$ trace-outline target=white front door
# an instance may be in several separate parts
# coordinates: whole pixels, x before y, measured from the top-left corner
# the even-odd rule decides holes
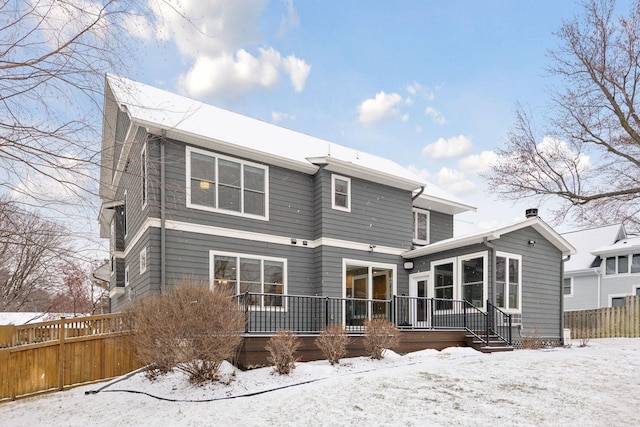
[[[429,327],[431,319],[428,296],[429,272],[425,273],[418,273],[410,275],[410,316],[411,324],[415,327]]]

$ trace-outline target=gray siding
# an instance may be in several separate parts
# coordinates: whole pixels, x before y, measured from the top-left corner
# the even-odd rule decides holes
[[[522,255],[522,326],[523,334],[531,333],[538,327],[540,335],[546,338],[561,338],[561,320],[562,312],[561,308],[562,288],[562,253],[533,228],[529,227],[503,236],[495,243],[497,250],[510,253]],[[527,243],[533,239],[536,244],[532,247]]]
[[[564,295],[564,311],[577,310],[581,310],[598,308],[598,275],[594,273],[592,275],[586,276],[573,276],[573,295],[570,296]]]
[[[453,225],[453,216],[451,215],[433,211],[430,211],[430,243],[434,243],[443,240],[448,239],[453,237],[454,230]]]
[[[635,295],[636,288],[640,286],[640,274],[622,274],[624,275],[606,276],[603,277],[601,283],[601,298],[600,302],[602,307],[610,307],[610,298],[613,296],[620,296]]]
[[[319,236],[392,247],[410,249],[412,242],[412,230],[413,222],[411,193],[406,191],[375,183],[351,177],[351,210],[348,212],[332,209],[332,197],[331,188],[332,172],[322,171],[317,174],[315,181],[315,237]]]

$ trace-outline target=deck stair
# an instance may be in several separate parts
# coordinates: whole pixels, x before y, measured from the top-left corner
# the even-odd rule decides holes
[[[467,334],[465,341],[468,346],[473,348],[483,353],[488,353],[509,351],[513,351],[514,347],[509,345],[503,340],[494,334],[490,334],[489,337],[488,343],[486,343],[482,340],[472,334]]]

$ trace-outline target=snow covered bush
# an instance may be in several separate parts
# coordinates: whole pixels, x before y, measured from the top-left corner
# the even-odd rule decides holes
[[[322,352],[325,357],[330,363],[332,365],[339,364],[340,359],[347,355],[347,346],[349,342],[349,338],[341,325],[331,325],[322,330],[320,336],[315,341],[315,343]]]
[[[387,320],[385,319],[373,319],[365,321],[365,328],[364,343],[366,351],[371,358],[378,360],[383,358],[383,353],[385,349],[392,349],[399,344],[399,332],[396,326]]]
[[[525,349],[540,349],[544,347],[544,343],[540,335],[540,330],[538,326],[531,331],[525,333],[521,336],[522,348]]]
[[[278,330],[276,334],[270,338],[265,348],[269,352],[268,361],[274,365],[277,373],[281,375],[290,373],[295,368],[295,364],[298,360],[294,354],[300,345],[300,340],[292,331],[286,330]]]
[[[147,366],[147,376],[152,378],[176,368],[188,374],[191,382],[196,383],[216,380],[218,370],[223,361],[235,357],[237,349],[242,343],[244,327],[244,316],[227,293],[209,290],[208,285],[192,281],[185,281],[170,291],[160,296],[146,298],[137,302],[132,309],[134,324],[131,340],[136,355],[140,362]]]

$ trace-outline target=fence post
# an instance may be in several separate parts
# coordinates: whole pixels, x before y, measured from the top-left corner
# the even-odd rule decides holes
[[[59,321],[59,374],[59,390],[64,390],[64,379],[65,355],[65,347],[64,349],[66,331],[65,322],[65,317],[61,317]]]
[[[486,327],[486,331],[485,329],[486,337],[486,344],[489,345],[489,336],[491,324],[491,317],[492,317],[490,313],[490,302],[491,301],[487,300],[487,308]]]
[[[463,326],[465,329],[469,329],[467,327],[467,306],[466,301],[463,301]]]
[[[250,321],[248,311],[248,305],[249,293],[247,290],[244,295],[244,302],[245,322],[245,333],[249,333],[249,323]]]
[[[396,295],[392,295],[392,300],[388,303],[391,305],[390,310],[390,322],[394,324],[397,328],[398,324],[396,316],[397,318],[397,302]]]

